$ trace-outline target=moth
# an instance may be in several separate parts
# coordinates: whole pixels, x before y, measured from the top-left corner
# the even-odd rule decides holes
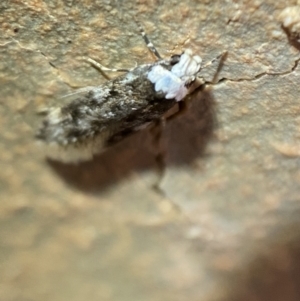
[[[199,76],[200,70],[209,65],[222,56],[222,54],[203,66],[201,57],[192,53],[189,49],[180,54],[163,59],[149,39],[143,29],[140,27],[141,34],[148,48],[156,58],[155,62],[140,65],[128,70],[124,69],[108,69],[92,59],[87,59],[91,64],[103,71],[123,72],[123,74],[98,86],[84,89],[84,93],[80,93],[78,98],[61,107],[49,108],[41,126],[36,135],[39,141],[46,145],[48,157],[65,162],[77,162],[91,159],[93,155],[99,153],[108,147],[132,133],[162,118],[174,105],[182,103],[186,97],[206,82]]]

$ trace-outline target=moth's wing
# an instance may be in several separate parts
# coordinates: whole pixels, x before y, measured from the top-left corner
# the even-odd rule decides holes
[[[51,113],[51,111],[52,111],[58,107],[62,107],[75,100],[88,93],[90,93],[88,92],[97,88],[96,86],[88,86],[86,87],[80,88],[68,93],[60,95],[55,99],[55,106],[53,105],[44,105],[40,106],[37,110],[37,114],[44,115],[48,116],[47,115]]]
[[[151,82],[147,77],[149,73],[153,69],[151,64],[147,64],[139,66],[131,72],[125,74],[105,83],[98,87],[90,87],[81,89],[67,96],[73,98],[75,95],[75,100],[70,102],[63,100],[67,104],[61,107],[51,109],[45,119],[42,126],[37,134],[37,138],[49,148],[54,149],[47,152],[48,156],[63,161],[73,162],[92,158],[93,154],[101,152],[101,150],[129,134],[163,115],[170,107],[174,105],[174,100],[166,100],[161,93],[156,93]],[[155,72],[152,75],[158,80],[162,78],[161,84],[164,90],[169,88],[167,74],[170,75],[170,71],[164,69],[162,71],[165,76],[163,80],[162,75]]]
[[[108,89],[102,87],[86,87],[69,94],[65,95],[59,99],[61,102],[61,107],[51,107],[47,109],[47,114],[44,119],[42,125],[36,134],[36,137],[40,145],[42,145],[47,156],[65,162],[74,162],[91,159],[94,153],[100,152],[109,134],[107,129],[99,127],[101,123],[97,109],[101,108],[101,102],[107,99]]]

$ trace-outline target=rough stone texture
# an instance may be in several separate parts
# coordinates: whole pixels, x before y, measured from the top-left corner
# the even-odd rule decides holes
[[[295,1],[178,1],[18,1],[0,2],[0,128],[0,301],[90,300],[143,301],[254,300],[293,301],[300,299],[300,168],[300,117],[299,52],[281,27],[280,13],[288,6],[298,5]],[[97,59],[107,66],[126,67],[152,60],[135,26],[134,17],[139,19],[164,57],[188,47],[208,61],[227,49],[229,54],[218,77],[224,80],[217,85],[194,95],[187,114],[167,124],[162,140],[166,151],[164,174],[160,179],[150,130],[139,132],[93,160],[76,166],[47,161],[34,142],[33,135],[41,120],[35,111],[44,106],[62,103],[61,95],[74,92],[75,87],[100,84],[106,80],[82,60],[85,55]],[[208,80],[214,76],[217,67],[213,66],[203,73]],[[152,189],[157,183],[160,189]]]

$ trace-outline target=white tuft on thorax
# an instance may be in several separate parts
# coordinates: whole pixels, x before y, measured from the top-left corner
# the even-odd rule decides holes
[[[190,93],[189,85],[195,78],[196,73],[200,71],[202,59],[198,56],[193,56],[191,50],[186,50],[181,56],[179,62],[173,66],[170,71],[166,69],[160,65],[155,65],[148,74],[148,78],[155,86],[155,91],[165,93],[165,99],[176,99],[176,101],[181,101],[186,95]]]

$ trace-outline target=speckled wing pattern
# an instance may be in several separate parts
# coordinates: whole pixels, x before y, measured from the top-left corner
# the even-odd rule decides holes
[[[50,108],[48,113],[37,135],[38,140],[46,144],[48,156],[62,161],[69,162],[87,160],[97,153],[136,130],[160,118],[177,102],[183,100],[185,96],[195,89],[194,83],[201,66],[201,57],[193,56],[191,51],[187,50],[182,55],[165,60],[160,60],[152,64],[140,65],[127,73],[107,82],[100,86],[89,89],[80,97],[60,108]]]

